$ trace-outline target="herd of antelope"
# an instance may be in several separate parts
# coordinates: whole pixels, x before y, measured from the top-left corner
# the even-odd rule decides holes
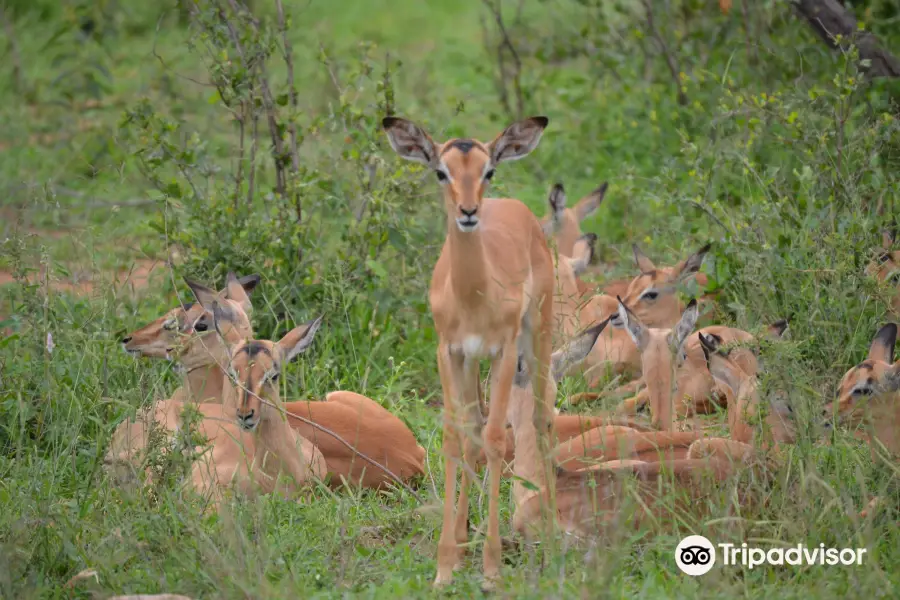
[[[795,438],[794,411],[782,393],[763,395],[759,384],[758,337],[778,340],[788,328],[784,319],[760,326],[756,333],[699,321],[712,319],[715,298],[705,297],[683,304],[678,290],[694,280],[699,288],[707,282],[700,271],[709,243],[672,266],[659,267],[634,244],[635,278],[593,286],[581,279],[592,264],[597,235],[581,233],[581,222],[598,209],[607,190],[606,183],[571,208],[559,183],[549,193],[550,214],[540,221],[520,200],[484,197],[498,164],[523,158],[536,148],[549,120],[537,116],[512,124],[488,144],[470,138],[435,142],[420,126],[402,118],[386,117],[383,126],[393,151],[434,171],[440,185],[447,216],[446,239],[434,270],[428,297],[438,339],[436,355],[443,397],[444,500],[435,585],[446,584],[463,561],[469,533],[469,489],[481,464],[487,466],[488,512],[482,557],[485,587],[495,584],[502,565],[499,514],[500,478],[512,476],[513,530],[531,538],[558,530],[588,536],[620,518],[628,484],[638,491],[640,508],[629,520],[652,516],[661,481],[692,499],[702,492],[701,480],[720,482],[743,466],[772,463]],[[292,498],[312,483],[379,488],[418,479],[425,471],[425,452],[404,422],[373,400],[349,391],[333,391],[322,401],[283,401],[278,377],[286,364],[309,348],[323,317],[296,327],[278,341],[254,339],[250,296],[260,277],[229,274],[221,292],[187,280],[196,302],[179,306],[121,340],[127,353],[177,362],[184,380],[171,398],[156,400],[146,412],[117,426],[105,460],[117,478],[153,477],[146,460],[156,430],[171,442],[184,426],[182,409],[192,405],[198,430],[207,441],[192,464],[191,485],[216,508],[228,488],[243,494],[277,493]],[[879,443],[900,456],[900,362],[893,362],[897,325],[890,323],[876,332],[867,359],[844,375],[836,401],[822,412],[822,423],[838,420],[853,426],[875,449]],[[559,414],[556,384],[571,374],[582,374],[594,389],[613,375],[623,384],[608,393],[590,392],[569,398],[569,403],[606,394],[624,399],[614,411],[596,415]],[[893,235],[885,233],[883,249],[866,271],[883,281],[897,281],[900,258]],[[727,410],[727,434],[716,436],[695,417],[720,409]],[[490,358],[490,381],[481,381],[480,364]],[[900,314],[900,293],[893,306],[894,319]]]

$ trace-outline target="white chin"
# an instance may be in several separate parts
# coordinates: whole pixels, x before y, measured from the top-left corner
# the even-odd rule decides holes
[[[244,421],[239,421],[239,425],[243,430],[247,431],[251,431],[255,430],[258,425],[259,421],[258,420],[251,423]]]
[[[479,221],[471,221],[471,220],[463,222],[460,218],[456,220],[459,230],[462,232],[467,233],[475,231],[479,225]]]

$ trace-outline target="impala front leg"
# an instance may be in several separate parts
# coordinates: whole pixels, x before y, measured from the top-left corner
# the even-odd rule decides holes
[[[458,561],[459,552],[457,536],[455,528],[456,474],[461,455],[457,406],[458,402],[457,393],[454,384],[455,375],[454,370],[456,366],[449,353],[449,348],[442,343],[438,346],[437,359],[444,398],[443,435],[442,449],[445,463],[445,484],[442,527],[438,545],[437,570],[434,586],[438,588],[451,582],[453,571]]]
[[[512,342],[504,345],[501,356],[493,361],[491,383],[491,395],[487,423],[483,432],[483,438],[489,473],[489,506],[487,531],[483,556],[483,569],[486,589],[491,587],[500,576],[501,554],[501,542],[499,530],[499,494],[500,480],[507,437],[506,428],[507,413],[513,380],[518,360],[518,354],[515,336]]]
[[[462,379],[458,381],[454,380],[454,387],[460,391],[459,413],[462,417],[461,421],[466,426],[459,432],[463,439],[463,452],[464,464],[461,470],[459,499],[457,505],[455,530],[458,549],[456,568],[460,566],[465,553],[465,547],[468,537],[469,493],[470,479],[476,479],[475,472],[481,441],[483,424],[482,401],[479,386],[481,385],[477,359],[465,358],[462,363]]]

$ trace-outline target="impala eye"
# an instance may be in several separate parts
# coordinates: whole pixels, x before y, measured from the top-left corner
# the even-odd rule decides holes
[[[272,375],[271,375],[270,379],[273,383],[278,381],[280,373],[276,372]]]
[[[641,299],[645,299],[651,301],[657,299],[658,295],[659,295],[658,292],[654,291],[649,291],[644,293],[641,297]]]
[[[851,395],[856,397],[863,396],[867,396],[872,394],[872,389],[869,387],[864,387],[860,388],[857,388],[852,391]]]
[[[490,181],[494,175],[495,171],[492,167],[484,176],[485,181]]]
[[[436,174],[438,181],[442,183],[446,183],[449,179],[447,174],[441,170],[436,170]]]
[[[198,332],[204,332],[208,330],[208,325],[203,322],[199,322],[194,325],[194,330]]]

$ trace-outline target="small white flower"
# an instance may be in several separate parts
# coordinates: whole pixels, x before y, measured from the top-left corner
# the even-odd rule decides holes
[[[52,333],[48,332],[47,334],[46,343],[46,347],[49,354],[52,354],[53,350],[54,350],[55,346],[53,339]]]

